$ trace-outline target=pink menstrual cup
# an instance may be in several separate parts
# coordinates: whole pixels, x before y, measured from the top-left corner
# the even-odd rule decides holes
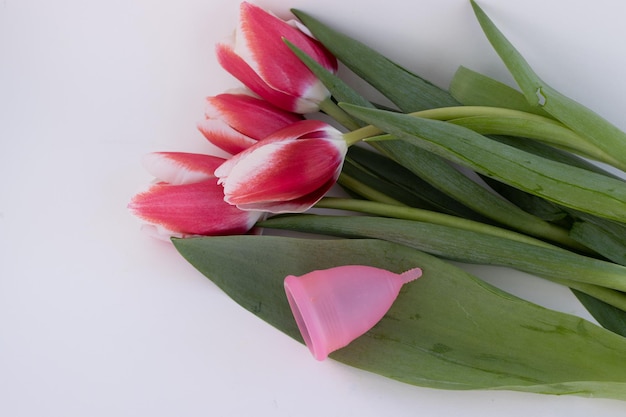
[[[400,274],[373,267],[356,265],[348,265],[322,270],[317,270],[298,277],[290,275],[286,277],[284,282],[286,294],[292,311],[300,331],[310,351],[317,360],[324,360],[330,352],[345,346],[372,328],[387,312],[397,297],[402,285],[421,276],[421,269],[415,268]]]

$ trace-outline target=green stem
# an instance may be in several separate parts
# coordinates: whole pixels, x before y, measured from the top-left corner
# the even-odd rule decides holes
[[[384,132],[374,126],[369,125],[344,134],[343,137],[348,146],[350,146],[367,139],[379,135],[384,134]]]
[[[526,235],[483,223],[465,219],[458,217],[441,213],[401,205],[384,203],[372,201],[332,197],[324,197],[314,206],[317,208],[325,208],[352,211],[393,218],[426,222],[453,227],[508,239],[537,246],[555,249],[556,247],[543,241]]]
[[[342,109],[329,97],[320,103],[320,110],[322,111],[347,128],[351,130],[358,130],[360,127],[359,123],[357,122],[348,114]]]

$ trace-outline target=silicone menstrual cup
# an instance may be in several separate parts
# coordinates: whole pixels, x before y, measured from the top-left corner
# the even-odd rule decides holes
[[[333,351],[345,346],[372,328],[387,312],[397,297],[402,285],[421,276],[421,269],[417,268],[398,274],[382,269],[366,266],[349,265],[311,272],[299,277],[290,275],[285,278],[284,285],[290,306],[300,331],[310,351],[317,360],[323,360]]]

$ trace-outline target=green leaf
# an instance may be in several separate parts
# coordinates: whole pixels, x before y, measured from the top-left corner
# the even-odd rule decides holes
[[[374,107],[368,100],[364,98],[355,90],[348,85],[339,77],[329,71],[302,50],[287,40],[284,41],[292,51],[313,73],[324,85],[329,91],[334,100],[346,102],[365,107]],[[320,102],[320,109],[347,128],[353,130],[363,126],[363,123],[350,117],[338,107],[333,99],[329,98]]]
[[[489,138],[501,142],[519,149],[536,155],[542,157],[597,173],[617,179],[621,178],[607,171],[585,159],[573,154],[537,141],[531,140],[525,140],[521,141],[517,138],[507,136],[495,135],[489,135]]]
[[[550,279],[579,282],[595,285],[626,292],[626,267],[584,256],[555,247],[542,246],[485,233],[479,231],[421,221],[365,216],[292,215],[272,218],[260,223],[262,227],[340,236],[346,237],[375,238],[401,244],[448,259],[470,263],[495,265],[509,267]],[[621,307],[626,311],[626,296]]]
[[[478,172],[545,199],[570,208],[620,222],[626,222],[626,184],[622,181],[543,158],[493,140],[463,127],[440,121],[424,119],[398,113],[362,108],[346,104],[342,107],[348,112],[409,143],[423,148]]]
[[[534,71],[529,64],[475,2],[471,1],[475,14],[485,34],[521,89],[529,104],[539,107],[604,151],[609,155],[613,156],[623,164],[626,164],[626,133],[583,105],[557,91],[542,80]]]
[[[573,292],[578,299],[592,315],[603,327],[623,336],[626,336],[626,312],[591,296],[582,292],[574,290]]]
[[[370,331],[346,347],[331,354],[331,358],[346,364],[419,386],[460,390],[477,389],[501,389],[553,394],[563,394],[626,399],[626,339],[614,334],[577,317],[545,309],[505,293],[451,265],[425,254],[400,245],[374,240],[311,240],[265,236],[229,236],[173,240],[175,246],[186,259],[242,306],[290,336],[300,339],[284,293],[283,280],[287,274],[299,275],[313,270],[348,264],[371,265],[398,272],[417,266],[423,268],[424,276],[404,288],[387,315]]]
[[[371,151],[359,146],[351,146],[348,151],[347,158],[379,178],[397,185],[407,194],[413,195],[424,203],[408,204],[414,207],[419,207],[433,209],[440,212],[457,215],[461,217],[488,222],[486,217],[481,216],[439,190],[408,169],[391,159],[377,152]]]
[[[561,225],[565,225],[569,229],[572,220],[567,212],[557,205],[544,199],[512,187],[488,177],[481,176],[488,186],[500,195],[525,211],[530,213],[544,220]]]
[[[347,188],[361,197],[376,201],[380,200],[374,200],[366,191],[370,189],[379,195],[390,198],[394,201],[408,206],[432,209],[432,207],[428,202],[417,195],[411,193],[394,183],[379,177],[355,163],[350,157],[347,157],[344,162],[341,175],[339,178],[339,183],[343,188]],[[346,177],[352,179],[351,184],[345,181]],[[361,188],[366,186],[367,190]]]
[[[607,229],[590,221],[577,221],[572,227],[569,234],[575,239],[612,261],[622,265],[626,265],[626,234],[623,224],[613,225],[611,229]]]
[[[351,70],[379,91],[404,111],[415,111],[434,107],[432,103],[437,103],[437,107],[454,106],[458,104],[449,93],[405,69],[364,44],[338,31],[331,28],[301,10],[291,10],[296,16],[326,48]]]
[[[512,109],[537,114],[546,117],[551,117],[547,113],[537,106],[531,106],[521,92],[501,82],[462,66],[460,66],[454,76],[449,87],[450,94],[460,103],[467,106],[487,106]]]
[[[347,84],[339,77],[329,71],[315,60],[289,41],[285,40],[289,47],[296,55],[314,74],[324,85],[330,91],[332,95],[337,101],[346,102],[365,107],[375,107],[368,100],[363,97],[355,90]]]
[[[609,164],[615,167],[622,167],[621,163],[603,151],[592,145],[575,133],[558,122],[545,118],[536,117],[545,120],[530,120],[528,113],[523,113],[519,117],[515,116],[505,117],[485,115],[459,118],[448,120],[448,122],[462,126],[484,135],[505,135],[523,138],[518,140],[534,139],[550,145],[591,159]]]
[[[472,180],[462,172],[454,168],[442,158],[437,159],[431,158],[420,147],[406,141],[398,140],[387,140],[373,143],[372,146],[389,156],[427,181],[437,188],[484,217],[503,225],[534,236],[572,246],[569,238],[563,237],[568,233],[552,226],[538,217],[525,212],[513,204],[503,199],[482,185]]]

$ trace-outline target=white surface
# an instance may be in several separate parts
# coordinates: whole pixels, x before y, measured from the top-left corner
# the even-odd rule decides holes
[[[5,416],[315,416],[320,415],[393,416],[625,416],[624,402],[503,392],[452,392],[411,387],[329,361],[318,363],[299,345],[237,306],[178,256],[171,245],[144,236],[125,207],[129,198],[151,178],[140,168],[142,154],[158,150],[203,151],[208,147],[194,125],[202,117],[203,99],[237,84],[216,65],[212,46],[235,27],[238,1],[220,0],[100,0],[4,0],[0,2],[0,415]],[[624,128],[626,99],[623,4],[619,1],[526,0],[513,2],[482,0],[483,7],[547,81]],[[257,2],[282,14],[291,6],[306,10],[380,50],[439,85],[446,86],[458,64],[509,80],[481,33],[467,0],[377,1],[351,0],[261,0]],[[533,300],[568,312],[585,314],[566,290],[502,269],[489,269],[486,276]]]

